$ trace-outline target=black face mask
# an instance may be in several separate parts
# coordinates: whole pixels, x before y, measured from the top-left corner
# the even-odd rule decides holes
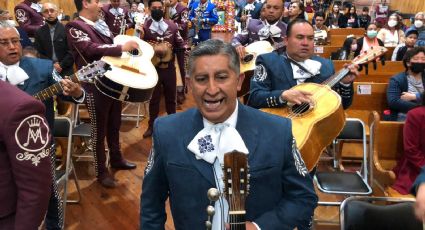
[[[411,64],[410,68],[413,73],[420,73],[424,71],[425,67],[425,63],[419,63],[411,62]]]
[[[152,19],[156,21],[160,21],[163,16],[164,12],[160,9],[155,9],[151,11],[151,15]]]
[[[55,25],[58,21],[58,18],[56,18],[56,19],[52,21],[46,20],[47,23],[51,25]]]

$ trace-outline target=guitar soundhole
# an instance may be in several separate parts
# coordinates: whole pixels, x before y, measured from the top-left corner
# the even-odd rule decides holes
[[[248,54],[244,56],[243,61],[244,62],[246,63],[252,61],[254,59],[254,55],[252,54]]]
[[[297,104],[293,105],[291,108],[291,112],[295,114],[299,114],[300,115],[306,112],[310,109],[310,104],[308,103],[303,103],[299,105]]]
[[[132,56],[139,56],[140,54],[140,53],[139,49],[135,49],[129,52]]]

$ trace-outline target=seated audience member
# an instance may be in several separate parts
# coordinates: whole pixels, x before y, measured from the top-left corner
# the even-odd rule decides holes
[[[325,19],[325,16],[323,12],[317,12],[314,17],[315,25],[313,25],[314,33],[314,37],[315,45],[326,45],[328,42],[328,28],[325,24],[324,26]]]
[[[415,16],[414,24],[410,27],[417,30],[419,34],[418,37],[418,39],[416,43],[417,46],[425,46],[425,12],[418,12]]]
[[[305,18],[305,11],[304,6],[302,3],[298,2],[291,2],[289,6],[288,17],[283,17],[283,19],[282,20],[287,24],[292,21],[298,18],[306,19]]]
[[[338,52],[338,60],[353,60],[355,57],[355,53],[357,49],[357,41],[355,37],[353,36],[349,36],[344,42],[343,46]]]
[[[358,46],[356,51],[355,56],[357,56],[362,52],[364,52],[370,49],[371,47],[384,46],[383,42],[378,38],[377,37],[378,31],[377,25],[374,23],[370,23],[369,26],[368,26],[364,37],[359,38],[357,41]]]
[[[325,23],[326,26],[331,29],[334,28],[341,28],[343,24],[342,18],[343,19],[342,15],[343,15],[339,10],[339,6],[338,4],[334,4],[332,8],[332,11],[328,13]]]
[[[405,42],[404,44],[399,44],[394,50],[392,56],[391,61],[402,61],[405,54],[407,50],[414,48],[416,42],[418,37],[418,31],[415,29],[408,29],[405,34],[406,37]]]
[[[341,28],[357,28],[359,27],[358,22],[358,17],[356,11],[356,7],[353,5],[346,14],[342,16],[342,23]]]
[[[314,9],[312,0],[306,0],[304,4],[305,12],[308,13],[314,13]]]
[[[313,4],[314,13],[315,12],[320,12],[318,11],[325,12],[326,12],[329,6],[329,5],[328,1],[323,0],[322,0],[315,1],[317,2]]]
[[[367,28],[371,21],[371,16],[369,14],[369,8],[367,7],[363,7],[362,12],[360,16],[358,16],[358,20],[359,28],[362,28],[367,29]]]
[[[425,100],[422,100],[421,106],[413,109],[408,112],[403,131],[403,140],[404,152],[393,171],[396,175],[396,180],[392,187],[400,193],[403,194],[408,194],[411,187],[414,181],[420,172],[421,168],[425,166]],[[424,98],[423,93],[421,98]]]
[[[377,23],[378,27],[381,28],[387,23],[388,16],[389,12],[389,7],[386,2],[386,0],[381,0],[381,3],[376,5],[375,10],[375,23]]]
[[[389,18],[387,23],[383,28],[379,30],[377,37],[382,41],[383,41],[385,47],[396,47],[396,46],[405,42],[405,35],[403,31],[400,26],[401,26],[399,19],[398,14],[392,14]]]
[[[425,47],[416,47],[406,52],[403,61],[406,71],[398,74],[390,79],[389,85],[387,91],[387,98],[389,107],[391,111],[390,120],[404,121],[406,117],[406,113],[410,110],[421,104],[421,96],[424,91],[425,76],[424,72],[425,66]]]
[[[33,45],[26,32],[21,27],[17,25],[15,20],[13,20],[13,18],[9,11],[4,10],[0,9],[0,21],[6,21],[11,25],[15,27],[18,31],[20,35],[21,41],[21,46],[24,48]]]

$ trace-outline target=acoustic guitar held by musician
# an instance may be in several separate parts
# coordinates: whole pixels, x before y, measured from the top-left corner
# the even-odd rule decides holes
[[[321,153],[338,135],[343,129],[345,122],[345,114],[342,107],[341,97],[331,88],[350,72],[349,67],[361,64],[371,61],[384,54],[388,50],[384,47],[374,47],[354,59],[350,65],[345,67],[330,78],[321,84],[311,83],[305,83],[295,86],[291,89],[301,91],[306,94],[310,95],[309,102],[303,102],[298,104],[294,103],[288,103],[288,106],[284,108],[270,108],[262,109],[263,111],[292,119],[293,127],[292,131],[307,167],[310,170],[314,168],[318,161]]]
[[[148,101],[151,97],[154,88],[158,80],[158,75],[151,61],[154,54],[154,50],[150,44],[134,36],[123,35],[119,35],[114,38],[114,44],[125,44],[129,41],[137,42],[138,46],[138,49],[122,53],[121,57],[104,56],[102,60],[111,65],[111,70],[106,72],[104,78],[100,78],[94,82],[99,91],[103,92],[105,95],[121,101],[138,102]]]

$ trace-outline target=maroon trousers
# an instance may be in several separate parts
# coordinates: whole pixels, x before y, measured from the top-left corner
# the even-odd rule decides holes
[[[176,113],[176,70],[174,66],[174,62],[173,60],[167,69],[156,68],[158,75],[158,82],[154,89],[151,99],[149,103],[149,127],[153,127],[154,121],[158,117],[161,95],[161,88],[163,89],[165,100],[165,105],[167,114],[171,114]]]
[[[98,91],[93,84],[83,84],[87,94],[86,97],[86,102],[91,122],[91,135],[95,158],[95,165],[96,175],[99,179],[103,179],[107,174],[105,148],[104,138],[106,137],[109,150],[110,160],[113,163],[122,161],[122,157],[119,142],[119,132],[121,124],[121,102],[111,98]]]

